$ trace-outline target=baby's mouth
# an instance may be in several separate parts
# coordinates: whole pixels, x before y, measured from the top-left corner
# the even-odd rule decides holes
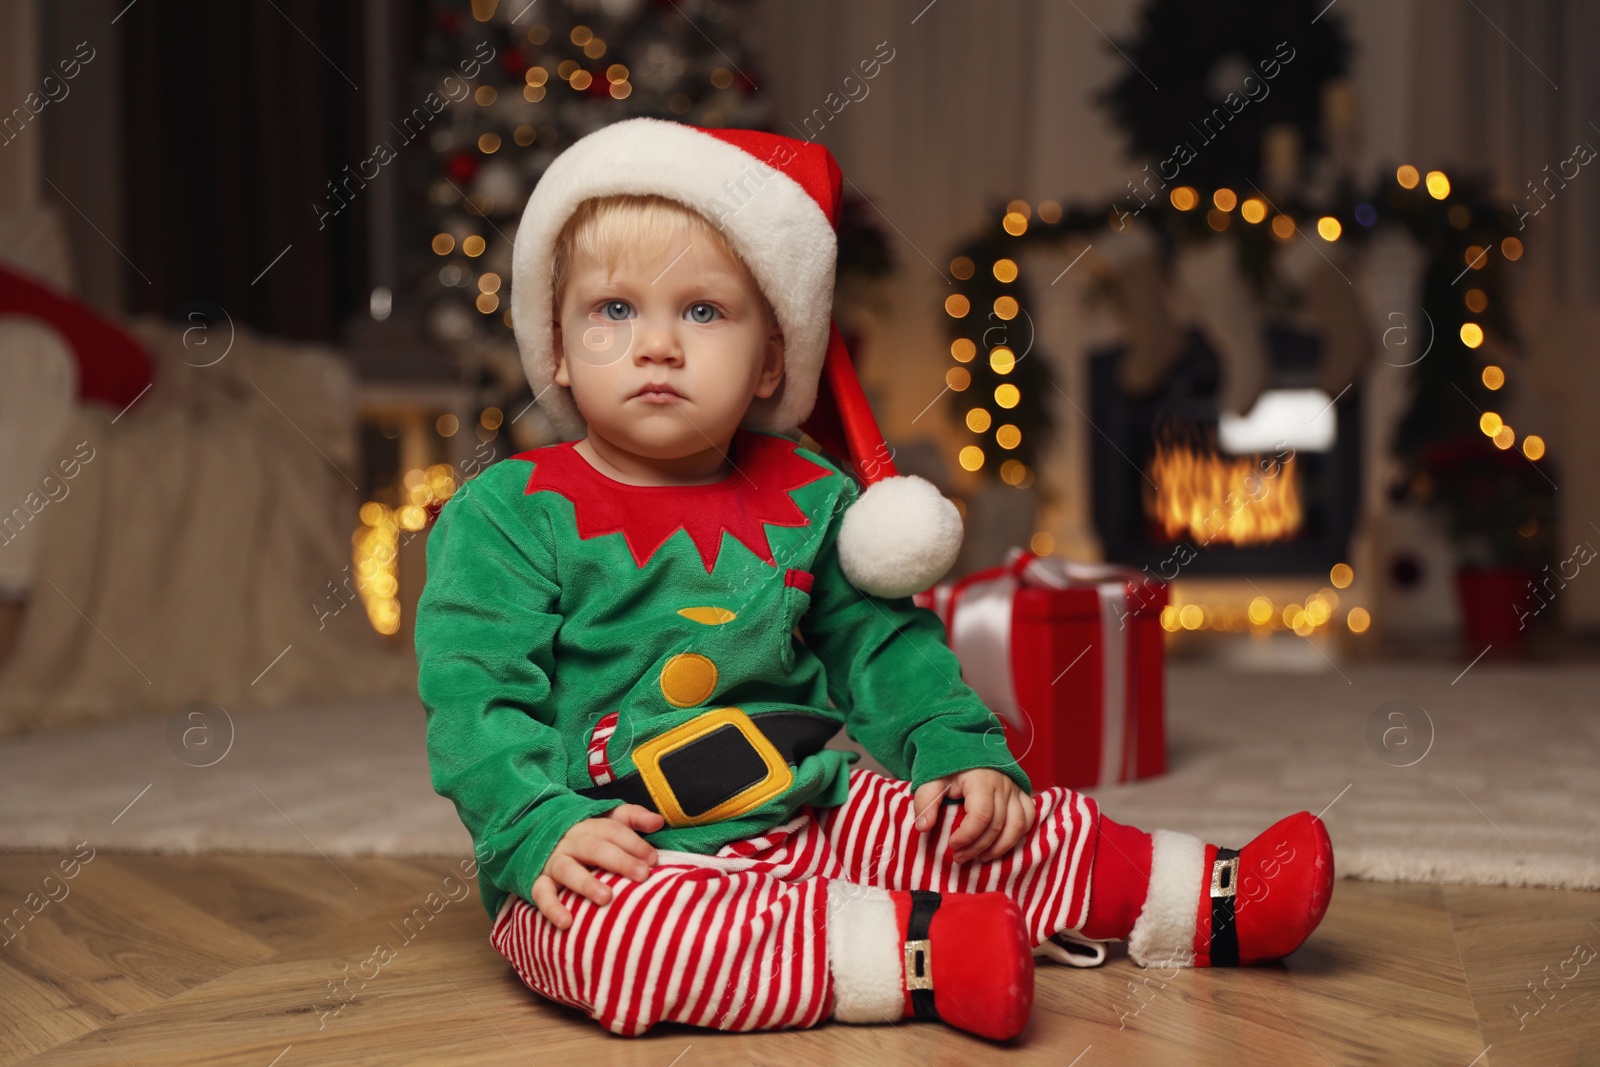
[[[663,403],[686,398],[673,387],[665,383],[649,383],[635,393],[630,399],[641,399],[651,402]]]

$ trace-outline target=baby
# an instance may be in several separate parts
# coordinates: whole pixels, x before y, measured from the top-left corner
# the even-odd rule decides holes
[[[1020,1033],[1032,1004],[1034,955],[1083,966],[1104,960],[1103,942],[1124,939],[1140,965],[1237,966],[1293,952],[1321,921],[1332,889],[1332,851],[1322,822],[1305,812],[1282,820],[1239,851],[1113,823],[1089,797],[1058,787],[1031,793],[994,716],[965,684],[937,617],[908,597],[940,577],[959,541],[959,520],[925,481],[895,477],[830,316],[841,174],[825,148],[779,136],[634,118],[582,138],[551,165],[529,199],[516,240],[512,314],[536,400],[565,440],[489,467],[446,504],[431,535],[415,636],[434,788],[453,801],[485,861],[478,872],[493,944],[533,990],[631,1036],[663,1020],[734,1030],[931,1018],[995,1040]],[[892,776],[851,768],[856,754],[825,746],[843,726]],[[801,423],[834,457],[797,445]]]

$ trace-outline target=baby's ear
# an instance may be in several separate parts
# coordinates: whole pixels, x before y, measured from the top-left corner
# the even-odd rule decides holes
[[[559,322],[554,322],[552,326],[553,351],[555,359],[555,370],[553,380],[555,384],[570,389],[570,378],[567,372],[562,332]]]
[[[764,345],[761,372],[756,385],[755,395],[763,399],[771,397],[775,393],[782,382],[785,365],[785,345],[781,328],[774,318],[766,341]]]

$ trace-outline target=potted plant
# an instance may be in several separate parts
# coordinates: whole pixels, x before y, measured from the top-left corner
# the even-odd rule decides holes
[[[1479,433],[1434,443],[1420,450],[1412,483],[1413,494],[1443,519],[1458,554],[1457,586],[1468,653],[1474,655],[1488,647],[1504,656],[1521,652],[1527,632],[1548,602],[1548,594],[1537,586],[1537,576],[1553,555],[1554,489],[1530,459],[1514,447],[1501,449],[1488,437]]]

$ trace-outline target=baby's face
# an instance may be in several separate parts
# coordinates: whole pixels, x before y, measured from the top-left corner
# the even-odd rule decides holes
[[[782,335],[769,319],[763,296],[740,262],[726,254],[710,236],[698,233],[656,258],[629,248],[611,273],[598,258],[578,250],[574,256],[555,331],[558,362],[555,383],[568,387],[591,432],[638,456],[677,460],[716,447],[723,450],[755,397],[770,397],[782,379],[783,357]]]

